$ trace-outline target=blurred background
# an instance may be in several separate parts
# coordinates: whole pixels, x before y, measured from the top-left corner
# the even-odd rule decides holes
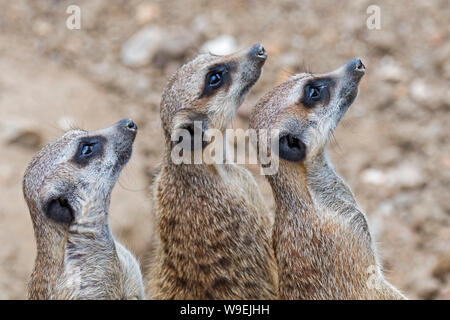
[[[153,232],[151,184],[164,148],[159,116],[160,94],[169,76],[180,66],[206,48],[217,53],[235,51],[261,42],[270,53],[263,74],[237,115],[233,126],[246,128],[250,109],[266,91],[300,71],[325,72],[333,70],[354,57],[360,57],[368,68],[361,84],[359,96],[342,121],[329,148],[335,167],[348,183],[367,214],[388,279],[409,297],[425,299],[450,299],[450,41],[450,8],[448,0],[422,1],[300,1],[256,0],[204,1],[144,0],[116,1],[0,0],[0,246],[0,299],[25,298],[27,281],[32,270],[36,250],[30,217],[22,196],[21,181],[25,169],[35,152],[73,126],[91,130],[108,126],[125,117],[132,117],[140,127],[133,157],[120,179],[112,197],[111,222],[115,236],[135,252],[143,265],[148,264]],[[66,28],[67,8],[72,3],[81,8],[81,29],[73,30]],[[367,24],[369,4],[380,7],[380,29],[369,29]],[[254,171],[269,206],[273,209],[273,201],[267,183]]]

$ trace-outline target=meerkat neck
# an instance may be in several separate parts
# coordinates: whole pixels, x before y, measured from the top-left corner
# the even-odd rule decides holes
[[[307,181],[309,176],[308,169],[305,164],[291,163],[282,163],[277,174],[268,179],[272,186],[277,207],[273,233],[274,246],[279,269],[279,294],[282,299],[303,299],[356,298],[360,296],[368,297],[372,293],[366,288],[367,270],[371,265],[377,270],[377,263],[370,246],[340,215],[333,211],[316,204],[312,198],[313,189]],[[349,267],[353,269],[357,276],[348,272]]]
[[[352,191],[344,181],[335,171],[330,161],[326,150],[313,159],[309,160],[306,164],[307,170],[307,183],[314,201],[317,206],[330,209],[338,214],[340,214],[361,231],[362,234],[367,237],[368,241],[371,241],[370,234],[366,217],[364,213],[359,206]]]
[[[98,266],[104,264],[104,261],[99,261],[97,257],[112,257],[115,250],[115,243],[108,224],[96,225],[93,222],[92,225],[69,225],[64,229],[48,228],[43,230],[35,228],[36,241],[37,245],[37,253],[35,261],[35,267],[31,277],[29,294],[30,298],[45,299],[50,299],[55,292],[58,292],[57,286],[61,277],[74,277],[82,280],[83,276],[81,270],[88,270],[99,270]]]
[[[312,242],[310,237],[318,237],[314,234],[314,230],[320,230],[320,223],[314,215],[314,205],[308,188],[306,182],[306,172],[303,165],[288,163],[279,167],[279,171],[274,176],[267,176],[273,190],[276,207],[275,220],[273,228],[273,245],[278,266],[279,296],[282,299],[293,299],[308,298],[307,288],[309,284],[304,281],[309,279],[304,276],[316,272],[320,270],[310,267],[306,262],[311,259],[311,255],[321,254],[317,250],[311,249]]]
[[[34,267],[29,284],[28,297],[30,299],[51,299],[57,282],[58,277],[63,273],[63,263],[65,254],[66,238],[66,232],[62,232],[58,230],[45,229],[40,229],[36,227],[37,223],[33,220],[37,249]],[[38,212],[34,215],[37,216]]]
[[[308,165],[295,163],[283,163],[279,168],[279,172],[273,176],[267,176],[272,187],[276,204],[276,212],[273,230],[273,244],[278,265],[279,287],[279,294],[281,299],[401,299],[405,297],[384,279],[371,243],[367,239],[368,232],[361,233],[359,225],[354,218],[350,219],[339,211],[325,206],[325,201],[318,202],[314,193],[320,191],[316,185],[311,183],[311,177],[316,175]],[[331,173],[333,167],[323,168],[326,163],[316,164],[332,178],[323,188],[330,188],[339,182],[337,175]],[[336,201],[345,201],[338,197]]]

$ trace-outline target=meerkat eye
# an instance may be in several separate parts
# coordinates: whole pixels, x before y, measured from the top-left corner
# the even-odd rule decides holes
[[[207,75],[207,80],[208,86],[214,89],[219,87],[222,83],[223,76],[223,72],[221,71],[217,72],[212,72]]]
[[[106,142],[105,138],[100,136],[90,137],[84,138],[79,142],[77,150],[72,160],[77,163],[81,165],[85,165],[92,159],[101,155],[103,151],[103,146]]]
[[[93,147],[92,149],[93,145],[91,144],[87,144],[83,146],[81,151],[82,155],[86,156],[92,153]]]
[[[205,77],[205,81],[204,86],[199,98],[207,97],[212,95],[220,88],[231,83],[231,78],[230,74],[234,67],[232,65],[225,63],[221,64],[215,65],[209,68],[208,72]]]
[[[316,101],[320,99],[320,89],[322,88],[314,87],[309,87],[309,96],[311,99]]]
[[[319,105],[325,105],[329,103],[331,90],[335,87],[335,80],[332,78],[316,78],[318,79],[313,79],[309,81],[304,85],[303,89],[303,93],[300,102],[304,107],[309,108],[313,108]]]

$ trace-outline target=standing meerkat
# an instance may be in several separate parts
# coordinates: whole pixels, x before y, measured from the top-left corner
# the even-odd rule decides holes
[[[278,153],[279,169],[275,174],[267,177],[273,191],[276,204],[276,212],[273,236],[274,247],[279,271],[279,296],[283,299],[405,299],[403,295],[384,279],[371,237],[365,215],[357,204],[353,194],[346,184],[334,171],[326,155],[326,149],[329,139],[343,115],[356,98],[360,80],[366,70],[360,59],[354,59],[339,69],[326,74],[299,74],[275,88],[259,101],[253,111],[250,122],[251,127],[258,130],[279,130],[279,134],[272,136],[279,141]],[[260,147],[270,141],[259,141]]]
[[[171,137],[180,129],[187,129],[191,134],[188,139],[193,139],[195,129],[203,135],[208,128],[215,128],[224,133],[237,109],[260,76],[267,54],[262,45],[256,45],[248,50],[225,56],[203,54],[180,68],[170,79],[163,93],[161,105],[161,118],[166,144],[161,170],[155,181],[155,196],[158,237],[155,261],[150,269],[149,291],[154,299],[257,299],[272,298],[276,296],[276,267],[271,243],[266,210],[261,195],[252,175],[244,168],[232,163],[218,164],[175,164],[171,156],[175,143]],[[193,153],[202,156],[208,143],[204,141],[197,146],[194,141],[191,146]]]
[[[143,299],[145,294],[139,265],[132,253],[114,239],[109,226],[108,217],[111,193],[121,171],[131,157],[132,147],[138,128],[131,119],[125,119],[108,128],[94,132],[75,130],[70,131],[57,141],[46,146],[34,157],[26,171],[23,183],[24,196],[30,210],[37,246],[37,256],[28,289],[28,299]]]

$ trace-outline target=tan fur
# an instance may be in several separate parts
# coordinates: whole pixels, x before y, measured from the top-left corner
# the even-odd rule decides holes
[[[140,268],[134,256],[123,246],[113,238],[108,221],[108,214],[111,192],[122,168],[130,156],[135,133],[123,133],[124,129],[118,124],[98,132],[70,131],[58,140],[46,146],[34,157],[26,171],[23,184],[24,196],[29,208],[33,224],[37,246],[37,254],[34,268],[28,288],[28,299],[144,299],[144,290]],[[102,154],[84,166],[74,163],[73,158],[77,152],[80,139],[99,135],[105,139]],[[44,213],[47,201],[61,196],[66,197],[73,210],[74,220],[69,223],[53,221]]]
[[[227,56],[202,55],[178,70],[169,81],[163,95],[161,106],[161,118],[166,140],[166,150],[161,170],[155,182],[154,191],[158,229],[158,243],[155,260],[150,269],[149,292],[154,299],[264,299],[276,297],[276,269],[270,238],[270,228],[260,192],[251,174],[245,169],[233,164],[173,164],[170,155],[172,144],[170,138],[173,132],[189,120],[190,115],[201,114],[206,115],[207,127],[224,131],[229,125],[234,112],[240,106],[248,91],[258,78],[264,61],[259,61],[250,56],[251,50]],[[207,98],[200,98],[208,68],[219,63],[233,63],[235,67],[230,73],[231,82]]]
[[[276,204],[276,213],[273,231],[273,242],[278,265],[279,283],[279,298],[284,299],[405,299],[403,295],[384,279],[377,257],[364,214],[357,204],[350,189],[334,171],[326,156],[325,148],[331,134],[345,112],[356,96],[359,80],[362,75],[360,70],[354,71],[355,59],[351,63],[331,73],[322,75],[306,74],[298,75],[270,91],[255,107],[251,119],[251,127],[257,129],[280,129],[280,136],[287,133],[294,134],[306,145],[306,157],[299,162],[289,161],[280,158],[278,173],[267,177],[272,187]],[[329,85],[330,96],[329,100],[308,108],[303,105],[302,98],[306,93],[304,89],[311,79],[331,78],[335,83]]]

